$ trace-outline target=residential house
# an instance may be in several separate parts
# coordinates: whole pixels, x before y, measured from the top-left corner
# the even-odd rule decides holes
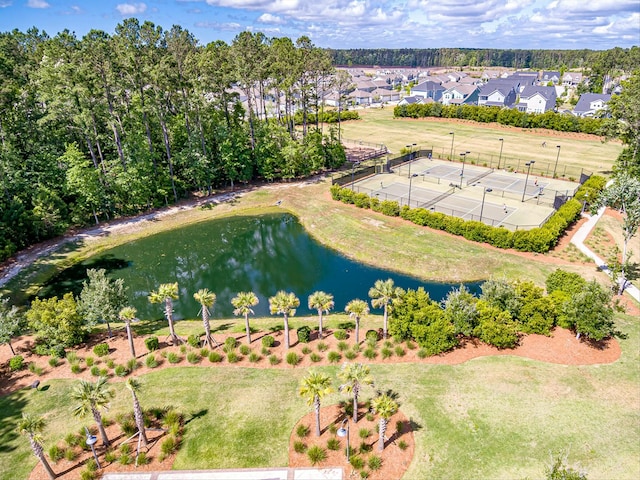
[[[535,86],[526,86],[520,94],[520,98],[517,107],[519,111],[523,111],[529,113],[543,113],[547,111],[555,109],[557,97],[555,87]]]
[[[607,102],[611,99],[611,95],[609,94],[583,93],[580,97],[576,105],[573,110],[573,114],[580,117],[591,117],[597,114],[596,113],[607,109]]]
[[[368,105],[372,103],[373,99],[371,92],[357,89],[347,95],[348,101],[353,104],[358,105]]]
[[[579,85],[583,80],[583,74],[578,72],[566,72],[562,79],[562,84],[565,86],[569,86],[574,87]]]
[[[410,93],[413,96],[419,96],[425,98],[430,98],[436,101],[440,101],[442,94],[446,89],[438,83],[428,80],[412,87]]]
[[[542,71],[539,78],[540,85],[543,86],[547,85],[551,83],[556,86],[560,81],[561,76],[559,71]]]
[[[379,88],[370,93],[372,97],[372,102],[379,103],[391,102],[398,101],[400,97],[400,93],[394,90],[384,89]]]
[[[466,85],[456,84],[456,85],[448,89],[443,92],[441,101],[443,105],[456,104],[477,104],[479,88],[474,85]]]
[[[420,96],[407,96],[403,98],[398,102],[399,107],[400,106],[407,105],[419,104],[423,103],[424,98]]]
[[[484,85],[480,87],[478,98],[478,105],[508,107],[512,107],[515,103],[517,99],[517,90],[519,85],[518,83],[508,79],[495,79],[489,81]]]

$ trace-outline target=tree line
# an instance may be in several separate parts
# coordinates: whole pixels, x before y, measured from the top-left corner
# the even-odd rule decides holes
[[[61,234],[70,227],[132,214],[177,201],[196,189],[210,194],[213,189],[259,178],[268,181],[298,177],[341,165],[346,157],[334,129],[322,130],[319,93],[327,89],[334,70],[327,51],[314,46],[309,39],[269,38],[260,33],[241,32],[230,44],[219,41],[201,47],[190,32],[176,25],[167,30],[148,21],[142,24],[132,17],[117,25],[113,35],[94,29],[81,38],[66,30],[52,37],[36,29],[0,33],[0,253],[0,261],[31,244]],[[295,125],[294,114],[298,115],[299,129]]]

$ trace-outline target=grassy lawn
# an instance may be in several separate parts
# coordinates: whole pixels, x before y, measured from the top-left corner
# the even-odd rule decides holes
[[[623,357],[613,365],[567,366],[550,364],[514,357],[484,357],[456,366],[420,364],[371,365],[377,389],[397,391],[403,412],[417,424],[415,457],[404,479],[466,479],[472,471],[475,479],[541,478],[553,452],[568,450],[570,463],[585,468],[589,479],[633,479],[640,475],[637,441],[639,433],[640,409],[637,387],[640,381],[638,369],[640,328],[632,317],[619,315],[619,326],[629,336],[622,341]],[[183,445],[173,466],[177,469],[189,469],[286,466],[288,441],[294,423],[311,408],[297,394],[297,384],[306,371],[301,368],[281,370],[199,366],[166,368],[140,377],[145,386],[139,398],[145,408],[172,405],[185,413],[188,421]],[[50,444],[91,421],[72,418],[68,393],[75,380],[47,381],[45,391],[24,390],[0,399],[0,480],[25,479],[35,463],[26,439],[16,435],[12,426],[23,411],[45,415],[50,423],[45,434],[45,445]],[[113,385],[117,394],[107,415],[111,417],[130,408],[130,397],[121,382]],[[345,398],[334,392],[324,403],[331,404]],[[333,376],[338,367],[321,367]],[[179,330],[183,333],[186,322],[179,322]],[[339,316],[329,322],[341,322],[343,318]],[[364,398],[374,393],[365,389]]]
[[[577,169],[583,168],[587,171],[608,176],[612,164],[623,149],[619,141],[602,142],[598,137],[588,139],[556,134],[552,131],[520,129],[501,126],[497,124],[484,124],[472,122],[454,122],[435,119],[415,119],[393,118],[393,108],[357,110],[363,120],[343,122],[342,127],[343,138],[386,145],[394,153],[398,153],[405,145],[416,143],[417,147],[434,149],[434,156],[448,157],[451,151],[452,136],[448,132],[455,132],[453,155],[459,159],[459,153],[469,151],[468,160],[473,160],[477,163],[490,162],[496,164],[500,153],[500,138],[504,138],[504,143],[501,161],[515,167],[519,159],[522,163],[532,160],[536,162],[535,169],[546,169],[550,163],[552,172],[558,155],[556,145],[561,145],[557,173],[561,174],[565,165]],[[547,144],[546,148],[541,147],[543,140]]]

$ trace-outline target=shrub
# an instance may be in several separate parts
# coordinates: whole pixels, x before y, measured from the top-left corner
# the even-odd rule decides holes
[[[200,362],[201,358],[199,353],[195,351],[189,351],[187,355],[187,361],[191,364],[195,364]]]
[[[223,350],[227,353],[231,352],[232,351],[236,348],[237,344],[237,340],[233,337],[227,337],[225,340]]]
[[[71,363],[71,368],[70,368],[72,373],[77,374],[81,372],[82,370],[82,368],[79,363],[73,363],[72,365]]]
[[[327,350],[329,348],[327,344],[326,343],[321,341],[321,342],[318,343],[317,346],[318,351],[323,352]]]
[[[403,440],[402,440],[398,442],[398,447],[403,451],[407,449],[408,448],[408,444]]]
[[[160,446],[160,455],[163,459],[175,452],[178,446],[178,440],[173,436],[171,435],[166,437],[163,441]]]
[[[125,366],[123,365],[117,365],[114,370],[115,375],[122,377],[126,376],[129,372]]]
[[[312,352],[311,348],[307,346],[305,346],[301,349],[301,353],[304,355],[306,355]]]
[[[363,458],[359,456],[355,455],[353,455],[352,457],[351,455],[349,462],[353,468],[357,470],[361,470],[365,466],[365,462]]]
[[[294,441],[294,451],[301,454],[305,452],[307,449],[307,447],[305,443],[301,441],[297,440],[298,441]]]
[[[141,451],[138,455],[137,460],[137,464],[140,465],[145,465],[149,464],[151,460],[144,451]]]
[[[300,438],[304,438],[308,436],[310,432],[310,427],[304,424],[299,424],[296,428],[296,435]]]
[[[92,357],[90,356],[86,358],[85,361],[86,366],[89,367],[93,366],[95,362],[95,359]]]
[[[257,363],[261,358],[261,355],[256,352],[251,352],[249,355],[249,361],[253,363]]]
[[[275,344],[275,340],[273,336],[269,335],[265,335],[267,336],[262,337],[261,342],[263,346],[263,347],[270,348]]]
[[[379,337],[378,331],[376,330],[368,330],[365,335],[365,337],[366,341],[370,341],[374,342],[374,343],[378,341]]]
[[[101,343],[94,346],[93,351],[94,354],[99,357],[103,357],[109,354],[109,345],[106,343]]]
[[[155,368],[158,366],[158,362],[154,354],[150,353],[146,356],[145,361],[145,365],[149,368]]]
[[[208,358],[210,362],[215,363],[221,362],[223,358],[223,356],[219,353],[215,351],[211,351],[208,355]]]
[[[401,357],[405,355],[407,353],[401,345],[397,345],[394,350],[394,353],[399,357]]]
[[[342,357],[340,353],[333,351],[332,351],[328,353],[328,357],[327,357],[330,363],[338,363],[341,359]]]
[[[132,358],[127,361],[126,366],[129,372],[132,372],[138,368],[138,363],[136,359],[134,358]]]
[[[416,348],[416,344],[412,341],[411,340],[407,340],[406,343],[407,348],[410,350],[414,350]]]
[[[322,356],[317,353],[313,352],[310,356],[310,360],[313,362],[318,362],[322,360]]]
[[[427,350],[423,348],[421,348],[418,352],[417,354],[418,358],[423,359],[429,356],[429,354]]]
[[[113,369],[115,367],[115,363],[113,359],[107,359],[106,363],[107,367]]]
[[[114,450],[110,449],[105,452],[104,457],[105,461],[108,463],[112,463],[116,461],[117,459],[117,454]]]
[[[131,445],[127,443],[123,443],[125,444],[121,444],[120,449],[120,453],[124,454],[128,454],[131,453]],[[134,427],[135,429],[135,426]]]
[[[286,356],[286,363],[292,366],[296,366],[300,361],[301,360],[299,356],[294,352],[288,352]]]
[[[49,355],[59,358],[65,358],[66,354],[65,348],[64,345],[55,345],[49,348]]]
[[[352,360],[356,358],[358,354],[358,352],[351,350],[349,350],[345,352],[345,356],[348,360]]]
[[[75,460],[76,456],[76,454],[74,450],[70,448],[69,449],[65,449],[64,454],[64,458],[69,461],[71,461]]]
[[[302,326],[297,329],[297,331],[298,341],[302,343],[308,343],[310,340],[311,333],[311,329],[307,326]]]
[[[151,337],[146,338],[144,342],[146,347],[149,351],[154,351],[158,349],[159,347],[159,342],[158,337],[154,336],[149,336]]]
[[[73,351],[71,351],[67,353],[66,358],[69,363],[69,364],[76,363],[77,363],[82,360],[78,357],[77,352]]]
[[[262,355],[269,356],[271,352],[269,348],[265,347],[262,347],[261,350]]]
[[[249,346],[245,344],[244,344],[240,346],[239,350],[241,354],[246,356],[247,354],[248,356],[251,351],[251,350]]]
[[[393,355],[393,351],[389,348],[385,347],[381,350],[382,358],[385,359],[389,358]]]
[[[380,469],[382,465],[382,458],[376,455],[371,455],[368,459],[367,464],[370,470],[375,471]]]
[[[227,361],[230,363],[236,363],[241,360],[241,357],[235,351],[231,351],[227,353]]]
[[[181,361],[181,357],[177,354],[174,352],[169,352],[167,356],[167,361],[168,359],[169,363],[175,364]]]
[[[371,451],[372,449],[372,445],[366,443],[365,441],[361,442],[359,448],[358,447],[358,452],[361,454],[365,454]]]
[[[180,353],[185,354],[187,351],[187,346],[184,344],[183,344],[179,346]]]
[[[371,436],[371,430],[370,430],[366,428],[360,428],[358,434],[361,439],[365,439]]]
[[[137,430],[137,428],[134,419],[129,416],[120,422],[120,426],[126,437],[128,437],[134,434]],[[123,453],[130,453],[130,447],[126,452],[122,449],[129,444],[122,444],[120,451]]]
[[[338,340],[345,340],[349,337],[348,336],[347,332],[343,329],[339,329],[334,332],[334,337]]]
[[[340,449],[340,441],[336,438],[330,438],[327,442],[327,448],[332,451],[336,451]]]
[[[369,421],[373,421],[375,418],[374,414],[370,412],[366,412],[368,413],[365,415],[366,420]]]
[[[330,433],[335,435],[337,432],[338,428],[336,424],[335,423],[331,423],[329,426],[329,431]]]
[[[376,358],[377,354],[376,350],[370,347],[369,346],[363,353],[363,354],[367,359],[371,360]]]
[[[104,369],[99,369],[99,376],[107,377],[109,372],[107,368],[102,368]]]
[[[51,357],[48,361],[49,366],[50,366],[53,368],[57,367],[59,364],[59,359],[56,357]]]
[[[24,358],[20,355],[16,355],[10,359],[9,366],[11,371],[16,371],[21,370],[24,366]]]
[[[90,467],[91,463],[92,462],[88,463],[86,468],[80,472],[80,480],[95,480],[97,477],[97,472]],[[94,463],[93,463],[94,466],[96,464]]]
[[[365,470],[361,470],[360,473],[360,478],[364,480],[366,480],[369,476],[369,472]]]
[[[190,335],[189,335],[187,339],[187,343],[192,347],[195,348],[199,348],[200,346],[200,335],[192,334]]]
[[[201,348],[199,352],[201,357],[206,358],[208,355],[210,351],[208,348],[204,347],[202,348]]]
[[[349,345],[344,341],[339,341],[337,344],[337,346],[338,350],[342,352],[347,350],[349,347]]]
[[[96,365],[94,365],[90,370],[91,375],[96,376],[100,376],[100,368]]]
[[[270,365],[274,366],[280,363],[280,359],[275,355],[274,356],[273,354],[268,357]]]
[[[315,445],[307,450],[307,455],[312,465],[314,466],[324,461],[327,457],[327,453],[325,449],[317,445]]]
[[[60,446],[53,444],[48,450],[48,455],[52,462],[56,463],[64,457],[65,449],[63,448],[58,447]]]

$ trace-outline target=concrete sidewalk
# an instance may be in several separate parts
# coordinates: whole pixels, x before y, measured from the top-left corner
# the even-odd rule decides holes
[[[604,207],[598,211],[596,215],[590,215],[582,214],[589,219],[578,229],[571,239],[571,243],[575,245],[583,253],[594,261],[599,269],[610,275],[610,271],[604,260],[603,260],[590,250],[584,243],[589,234],[604,213],[605,209]],[[625,287],[625,292],[632,296],[636,301],[640,302],[640,290],[630,283]]]
[[[101,477],[102,480],[343,480],[343,469],[338,467],[321,469],[309,468],[279,468],[220,470],[192,470],[157,472],[146,472],[108,473]]]

